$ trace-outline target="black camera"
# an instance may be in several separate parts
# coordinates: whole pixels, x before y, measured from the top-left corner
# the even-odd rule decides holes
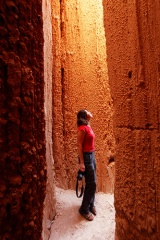
[[[77,179],[79,180],[83,180],[82,179],[85,174],[86,173],[79,170],[77,175]]]
[[[84,190],[83,181],[81,181],[83,177],[85,174],[86,173],[79,170],[77,174],[76,189],[76,194],[78,198],[82,197],[82,196],[84,192]],[[81,182],[80,183],[81,187],[80,189],[79,182],[80,180]],[[80,190],[80,195],[79,193]]]

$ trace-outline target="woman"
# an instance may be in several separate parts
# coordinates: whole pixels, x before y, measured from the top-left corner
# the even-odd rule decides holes
[[[87,220],[91,221],[94,219],[94,215],[96,215],[96,210],[94,204],[96,188],[96,166],[94,150],[95,150],[94,143],[95,136],[92,129],[89,124],[90,119],[92,118],[92,114],[89,111],[85,110],[80,110],[77,115],[77,123],[78,127],[77,140],[78,145],[79,165],[79,170],[83,172],[85,172],[85,183],[86,183],[82,204],[79,210],[80,214],[84,216]]]

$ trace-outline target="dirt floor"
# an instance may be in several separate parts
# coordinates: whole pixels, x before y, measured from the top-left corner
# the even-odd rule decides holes
[[[96,198],[95,205],[97,210],[97,214],[93,221],[87,221],[84,217],[79,214],[78,210],[81,204],[82,198],[77,198],[75,191],[71,190],[63,190],[56,187],[57,210],[57,214],[55,219],[52,223],[51,228],[51,234],[49,240],[114,240],[115,224],[115,216],[114,201],[114,197],[112,194],[96,193]]]

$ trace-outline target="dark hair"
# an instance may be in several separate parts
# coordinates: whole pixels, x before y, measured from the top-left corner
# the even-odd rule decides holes
[[[87,114],[86,110],[80,110],[77,114],[77,125],[79,126],[84,125],[88,125]]]

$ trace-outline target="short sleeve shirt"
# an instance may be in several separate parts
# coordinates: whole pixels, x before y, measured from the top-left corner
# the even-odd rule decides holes
[[[83,152],[91,152],[95,150],[94,144],[95,136],[95,135],[92,129],[89,125],[80,125],[82,126],[78,127],[78,131],[84,131],[85,133],[85,135],[83,145]]]

